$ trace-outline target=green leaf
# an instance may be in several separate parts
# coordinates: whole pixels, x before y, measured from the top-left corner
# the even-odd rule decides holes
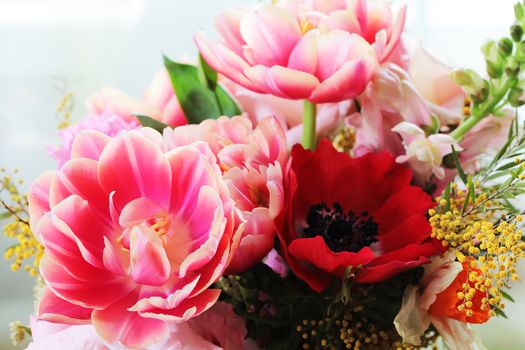
[[[462,168],[460,163],[458,154],[454,146],[450,146],[452,147],[452,151],[453,157],[456,167],[458,171],[458,174],[465,185],[467,184],[468,178],[467,174],[465,172]]]
[[[152,128],[162,134],[164,129],[169,126],[165,124],[150,117],[142,115],[135,115],[143,127],[148,127]]]
[[[235,102],[221,87],[217,85],[214,91],[209,89],[209,84],[203,85],[199,77],[198,68],[192,65],[183,64],[172,61],[168,58],[164,57],[165,66],[168,72],[175,92],[181,106],[189,123],[193,124],[197,124],[207,119],[217,119],[220,115],[231,116],[240,114],[240,110]],[[206,80],[213,81],[213,73],[209,72],[203,72],[206,76]]]
[[[496,308],[495,310],[494,308],[494,312],[497,314],[495,315],[502,317],[506,319],[508,318],[506,314],[500,309]]]
[[[516,164],[513,160],[512,162],[507,163],[497,168],[496,171],[506,170],[511,168],[517,165]]]
[[[222,115],[231,116],[241,115],[241,110],[237,104],[232,98],[222,87],[218,86],[218,87],[215,91],[216,95],[222,111]]]
[[[0,220],[4,220],[9,218],[13,215],[9,212],[3,212],[5,213],[0,213]]]
[[[446,187],[443,194],[443,198],[445,199],[446,203],[445,208],[445,212],[446,212],[450,211],[450,197],[451,187],[451,183],[449,182]]]
[[[215,91],[217,86],[217,81],[218,75],[216,71],[211,68],[200,54],[199,55],[198,75],[202,84],[212,91]]]
[[[514,303],[515,301],[509,294],[502,290],[500,290],[500,292],[503,298],[504,298]]]

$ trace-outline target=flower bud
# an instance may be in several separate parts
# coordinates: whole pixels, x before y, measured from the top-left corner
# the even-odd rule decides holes
[[[471,96],[474,101],[479,103],[485,101],[488,96],[489,92],[489,85],[487,81],[482,78],[479,74],[474,71],[470,69],[462,69],[460,70],[456,70],[451,73],[451,78],[454,82],[463,87],[464,91]]]
[[[503,62],[502,57],[500,53],[499,46],[495,41],[488,41],[483,45],[481,49],[485,57],[488,75],[492,78],[496,79],[500,77],[503,73]]]
[[[508,100],[511,105],[511,106],[516,108],[521,106],[525,103],[525,99],[524,92],[522,88],[518,86],[516,86],[511,89],[509,93]]]
[[[506,75],[512,78],[513,78],[517,77],[520,71],[520,65],[516,58],[512,57],[510,57],[507,61],[505,67],[505,71]]]
[[[514,23],[510,28],[510,32],[512,39],[516,42],[520,42],[523,35],[523,28],[521,25]]]
[[[511,39],[507,38],[503,38],[499,41],[498,46],[498,52],[501,57],[507,57],[512,54],[513,48],[513,42]]]
[[[514,10],[516,19],[520,20],[524,17],[525,13],[525,9],[523,5],[520,3],[516,3],[514,7]]]

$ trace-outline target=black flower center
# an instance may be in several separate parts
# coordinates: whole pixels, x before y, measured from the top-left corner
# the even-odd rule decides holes
[[[342,207],[339,203],[334,203],[332,208],[327,206],[324,202],[311,206],[308,212],[306,220],[308,225],[304,230],[304,236],[308,238],[312,238],[316,236],[322,236],[330,249],[335,252],[340,252],[344,251],[355,252],[378,241],[377,237],[378,233],[378,225],[371,216],[369,216],[367,211],[357,214],[352,210],[345,214]]]

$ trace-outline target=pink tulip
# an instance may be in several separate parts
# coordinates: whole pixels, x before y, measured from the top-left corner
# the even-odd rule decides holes
[[[452,71],[451,67],[430,54],[418,44],[409,55],[409,71],[412,81],[418,92],[425,100],[433,114],[437,116],[442,125],[450,125],[457,124],[463,120],[463,109],[466,96],[462,88],[453,82],[450,77]]]
[[[173,127],[187,124],[187,121],[173,89],[167,71],[163,69],[157,73],[148,87],[146,88],[143,99],[134,98],[119,90],[107,87],[103,88],[95,93],[87,99],[87,104],[90,112],[97,115],[105,113],[118,116],[125,120],[135,120],[134,116],[135,114],[148,116]]]
[[[286,132],[286,140],[289,149],[295,144],[301,142],[302,132],[303,105],[301,101],[297,100],[292,100],[266,94],[262,94],[251,91],[227,79],[223,79],[222,83],[226,88],[234,97],[239,104],[241,108],[249,117],[252,122],[256,124],[263,119],[272,116],[276,118]],[[355,106],[349,99],[338,103],[329,103],[317,105],[316,128],[317,139],[324,137],[330,137],[343,125],[345,117],[351,114],[355,111]]]
[[[39,320],[32,316],[31,321],[32,340],[28,345],[27,350],[54,350],[58,349],[81,350],[110,350],[97,335],[92,325],[75,325],[55,323]]]
[[[128,348],[142,348],[168,338],[168,323],[186,321],[210,308],[218,298],[220,291],[207,288],[220,278],[232,259],[242,233],[244,225],[231,198],[214,155],[204,141],[164,152],[161,147],[162,137],[152,129],[143,128],[136,131],[125,132],[113,139],[97,131],[81,132],[76,138],[72,148],[72,158],[58,172],[44,174],[30,190],[30,211],[34,230],[46,249],[40,264],[41,273],[49,289],[39,303],[39,318],[46,321],[76,324],[92,323],[98,335],[108,344],[120,343]]]
[[[166,129],[164,133],[164,146],[165,150],[184,145],[200,140],[206,141],[216,156],[220,167],[224,172],[223,177],[229,189],[236,206],[242,213],[247,222],[240,244],[231,263],[228,268],[228,273],[238,273],[247,269],[265,257],[273,247],[275,232],[273,221],[284,205],[284,193],[283,182],[288,156],[285,133],[277,119],[270,117],[261,120],[254,129],[249,119],[245,116],[238,116],[232,118],[222,117],[217,120],[207,120],[198,125],[188,125],[173,129]]]
[[[218,302],[210,309],[186,322],[174,323],[169,325],[169,336],[163,341],[148,346],[143,350],[192,350],[196,349],[205,350],[258,350],[259,348],[252,339],[246,339],[247,334],[244,319],[234,313],[231,305],[223,302]],[[95,331],[93,325],[53,323],[31,317],[32,341],[26,350],[55,350],[59,349],[76,350],[123,350],[127,349],[117,344],[105,344]]]
[[[306,99],[316,103],[337,102],[355,97],[361,94],[379,64],[387,59],[397,45],[404,24],[405,12],[404,8],[394,22],[389,6],[368,6],[365,0],[351,1],[332,5],[318,0],[312,5],[300,0],[290,0],[261,6],[251,11],[239,9],[230,10],[217,17],[216,26],[224,40],[223,44],[211,41],[202,32],[195,35],[195,41],[201,53],[211,67],[230,79],[252,91],[292,99]]]
[[[506,110],[506,115],[499,117],[490,116],[484,119],[466,134],[460,144],[464,148],[460,155],[460,159],[465,170],[471,172],[478,171],[480,167],[479,161],[480,156],[492,152],[496,151],[502,147],[507,141],[508,133],[515,116],[514,111]]]

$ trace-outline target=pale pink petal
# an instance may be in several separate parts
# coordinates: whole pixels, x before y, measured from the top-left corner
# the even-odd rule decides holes
[[[319,86],[319,82],[317,78],[310,74],[296,70],[291,69],[281,66],[274,66],[270,68],[259,65],[246,69],[244,72],[247,77],[254,83],[264,88],[264,92],[278,96],[293,99],[304,99],[311,95],[312,91]]]
[[[96,160],[98,160],[102,151],[107,144],[111,138],[104,133],[92,130],[86,130],[79,132],[72,145],[71,152],[71,159],[78,158],[86,158]]]
[[[92,310],[72,304],[58,297],[47,287],[40,299],[38,306],[38,315],[39,319],[54,322],[72,324],[89,324],[91,316]]]
[[[98,163],[98,178],[101,185],[108,194],[115,190],[114,201],[118,209],[123,208],[125,204],[137,198],[144,197],[150,198],[166,208],[168,207],[170,191],[165,190],[171,188],[171,170],[160,149],[152,142],[147,139],[132,132],[128,132],[113,140],[107,145],[102,154]]]
[[[122,210],[120,214],[119,221],[120,225],[124,227],[131,227],[135,225],[145,221],[149,219],[153,219],[167,216],[167,210],[158,204],[154,201],[145,197],[141,197],[143,198],[138,198],[128,203]]]
[[[110,226],[107,193],[102,189],[98,180],[97,171],[97,161],[92,159],[84,158],[77,158],[71,160],[64,164],[60,172],[58,172],[51,183],[49,201],[51,206],[57,205],[66,198],[72,195],[77,195],[89,202],[92,209],[93,209],[99,220],[103,221],[106,225]]]
[[[220,242],[224,233],[226,222],[220,199],[216,193],[212,188],[206,186],[201,189],[194,211],[188,221],[188,230],[190,235],[189,239],[191,243],[191,252],[183,261],[179,269],[179,273],[181,277],[185,276],[187,272],[198,269],[209,262],[215,255]],[[209,218],[213,214],[213,219]]]
[[[129,252],[123,248],[111,243],[107,237],[104,237],[104,241],[105,245],[103,253],[103,261],[105,268],[114,273],[120,275],[125,275],[129,273],[129,267],[130,261],[129,256]]]
[[[99,279],[99,281],[89,281],[76,279],[67,272],[64,267],[51,260],[48,256],[44,256],[40,263],[40,271],[49,288],[51,288],[56,295],[74,304],[88,308],[102,309],[107,307],[115,302],[131,291],[135,287],[124,278],[115,276],[108,278],[107,274],[98,275],[94,275],[92,279]]]
[[[245,9],[237,8],[232,8],[227,10],[215,17],[214,22],[215,26],[217,30],[224,40],[226,46],[240,56],[242,55],[242,46],[246,44],[244,40],[241,35],[240,29],[240,25],[242,18],[246,15],[247,11]]]
[[[364,60],[352,61],[347,62],[336,72],[320,84],[313,92],[309,99],[311,101],[317,103],[337,102],[343,99],[348,99],[353,98],[361,94],[367,85],[375,69],[375,58],[367,57]]]
[[[288,68],[296,70],[301,71],[315,75],[318,63],[317,60],[317,39],[319,35],[319,30],[311,30],[304,35],[291,52],[287,66]]]
[[[294,16],[284,9],[277,6],[268,5],[264,5],[253,11],[247,14],[242,20],[240,24],[240,31],[242,36],[251,52],[256,63],[268,66],[277,65],[286,66],[291,51],[301,37],[301,30],[298,22]]]
[[[105,341],[109,343],[114,343],[118,342],[128,348],[139,349],[161,342],[168,337],[168,328],[164,321],[143,317],[135,312],[127,311],[127,308],[131,307],[137,297],[135,293],[130,293],[119,301],[102,310],[95,310],[92,315],[92,319],[93,325],[99,336]]]
[[[160,286],[167,282],[170,275],[170,262],[164,248],[163,243],[157,232],[149,227],[134,226],[131,232],[130,253],[130,275],[136,283],[152,286]]]
[[[396,48],[399,42],[405,25],[406,15],[407,6],[405,4],[400,10],[393,25],[391,28],[391,32],[388,39],[388,43],[384,49],[380,58],[380,61],[383,62],[389,58]]]
[[[194,297],[185,299],[178,307],[170,310],[160,309],[153,309],[140,312],[141,316],[154,318],[174,322],[186,321],[201,314],[215,304],[221,292],[220,290],[214,289],[207,289]]]
[[[273,220],[270,216],[267,208],[257,208],[250,212],[245,212],[244,216],[247,221],[246,229],[232,261],[228,267],[228,274],[237,274],[246,270],[251,267],[256,263],[262,260],[270,251],[273,247],[274,242],[275,230]]]
[[[47,171],[38,177],[32,184],[28,194],[29,209],[30,225],[32,231],[36,236],[40,241],[37,229],[38,222],[45,213],[50,211],[49,198],[49,191],[51,184],[56,172],[52,171]]]
[[[199,32],[194,35],[194,40],[201,54],[205,60],[212,68],[236,82],[254,91],[262,92],[258,86],[247,79],[243,72],[249,67],[248,63],[238,55],[223,45],[219,44],[208,39],[202,32]]]
[[[183,279],[178,279],[177,283],[172,287],[170,289],[175,291],[165,297],[161,296],[147,296],[142,293],[139,296],[137,303],[127,309],[130,311],[143,311],[154,308],[165,309],[172,309],[178,307],[183,301],[189,297],[191,297],[200,279],[199,274],[195,277]]]
[[[217,189],[219,185],[217,179],[220,174],[220,170],[216,166],[212,166],[207,160],[207,156],[202,154],[197,148],[191,147],[186,147],[170,151],[165,155],[169,163],[173,177],[171,191],[166,191],[172,195],[170,202],[170,212],[176,212],[183,217],[188,217],[194,210],[201,187],[208,186]]]

